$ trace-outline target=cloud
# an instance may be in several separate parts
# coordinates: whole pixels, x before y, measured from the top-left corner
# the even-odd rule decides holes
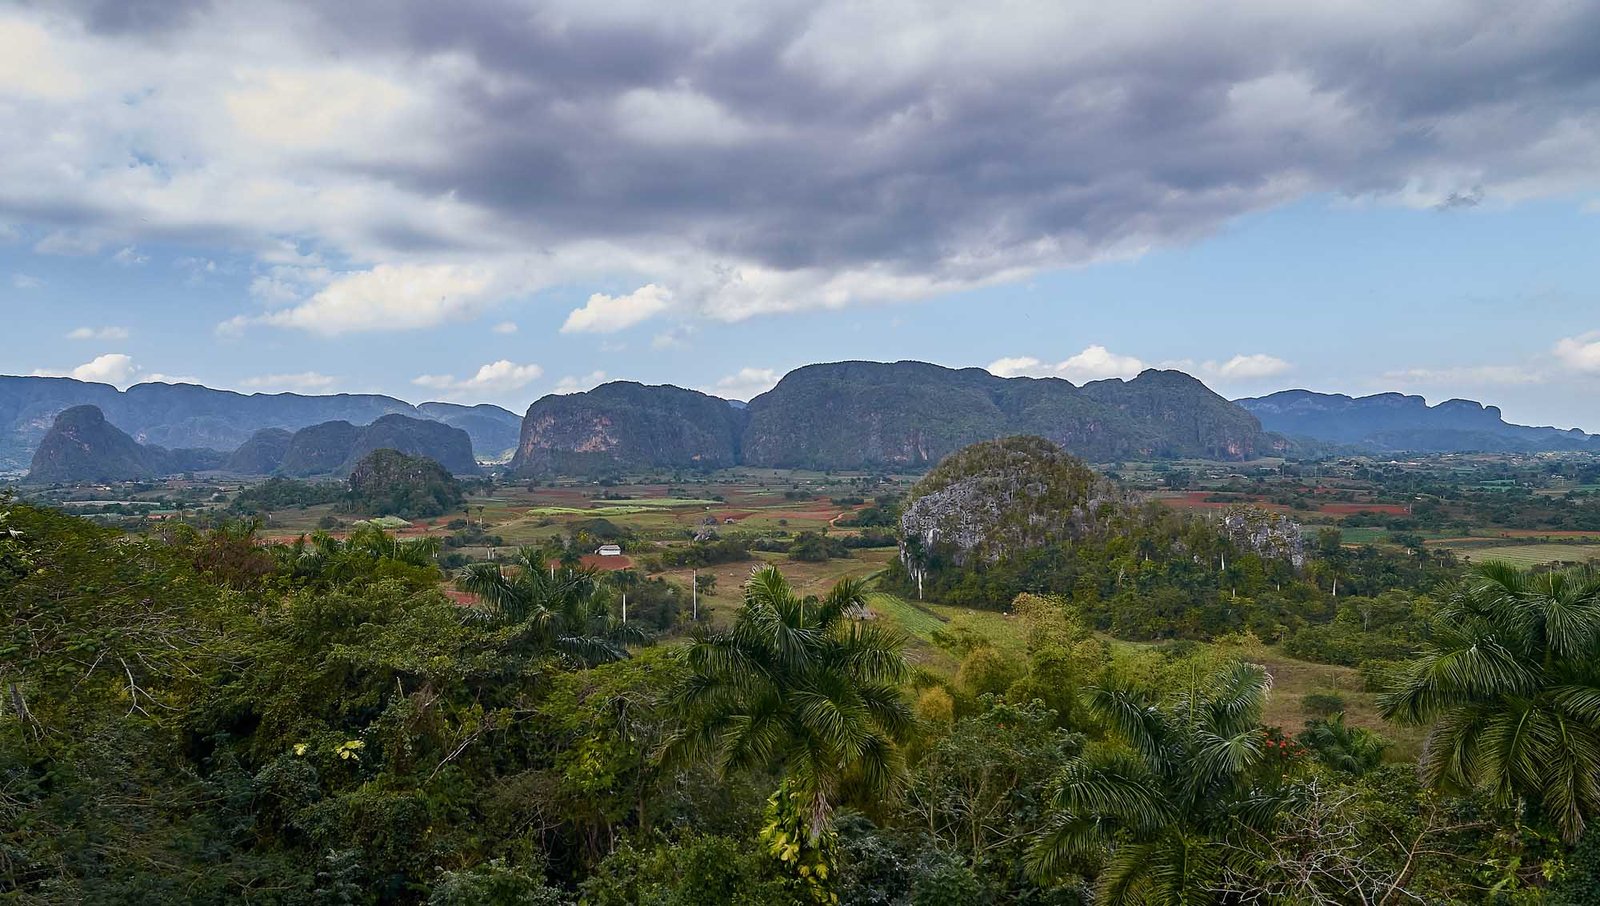
[[[1600,374],[1600,330],[1559,340],[1553,348],[1554,357],[1566,368],[1584,374]]]
[[[149,262],[148,256],[141,254],[132,246],[128,246],[121,249],[112,255],[112,261],[124,267],[141,266]]]
[[[336,278],[310,298],[291,307],[257,316],[239,316],[218,326],[226,334],[257,325],[293,328],[329,336],[357,332],[388,331],[435,327],[447,321],[463,319],[478,313],[490,282],[486,274],[453,265],[378,265],[370,270],[347,273]]]
[[[519,328],[516,323],[509,321],[504,321],[496,324],[491,328],[493,333],[503,335],[509,335],[517,333]]]
[[[1276,376],[1291,370],[1291,364],[1283,359],[1268,354],[1240,354],[1219,365],[1209,362],[1202,367],[1204,371],[1222,380],[1248,380]]]
[[[1389,385],[1437,387],[1488,386],[1507,386],[1537,384],[1545,381],[1546,376],[1540,372],[1523,366],[1511,365],[1481,365],[1437,368],[1412,368],[1389,371],[1382,374],[1382,382]]]
[[[673,349],[686,347],[696,328],[691,324],[679,324],[654,336],[651,341],[651,348],[656,349]]]
[[[723,377],[707,392],[713,395],[728,399],[747,401],[773,388],[784,375],[775,369],[746,367],[731,375]]]
[[[732,321],[787,312],[919,299],[1207,237],[1238,217],[1299,200],[1344,197],[1385,204],[1470,209],[1594,191],[1600,184],[1592,38],[1600,29],[1600,5],[1536,0],[1531,4],[1340,4],[1293,10],[1254,0],[1117,4],[930,5],[909,16],[900,4],[826,0],[811,4],[548,4],[512,12],[504,0],[397,0],[375,15],[369,3],[11,4],[1,11],[0,221],[20,225],[42,253],[81,254],[187,245],[236,253],[263,270],[281,262],[285,242],[341,270],[304,287],[263,272],[256,293],[271,309],[241,311],[234,327],[268,324],[324,333],[432,327],[544,289],[605,281],[672,288],[671,305],[684,316]],[[605,330],[641,314],[634,308],[574,315],[571,331]]]
[[[123,389],[133,383],[141,370],[130,355],[119,353],[110,353],[101,355],[88,362],[65,371],[35,370],[33,376],[69,377],[84,381],[110,384]]]
[[[521,389],[539,378],[543,375],[543,369],[537,364],[516,364],[506,359],[482,365],[472,377],[460,380],[451,375],[422,375],[413,379],[412,384],[454,394],[483,394],[502,393]]]
[[[247,378],[239,382],[241,387],[273,391],[310,392],[324,391],[333,387],[338,378],[311,371],[296,373],[270,374]]]
[[[562,333],[587,332],[611,333],[625,329],[666,311],[672,305],[672,293],[656,284],[647,284],[626,295],[613,296],[597,293],[590,296],[583,307],[572,311],[561,328]]]
[[[598,370],[582,376],[566,376],[559,381],[552,392],[558,394],[568,394],[586,391],[606,382],[607,378],[606,372]]]
[[[1140,358],[1114,353],[1104,346],[1095,344],[1059,363],[1050,364],[1033,357],[1015,357],[1003,358],[990,363],[986,370],[1000,377],[1028,376],[1064,378],[1076,384],[1108,378],[1132,378],[1148,367]]]
[[[1191,359],[1163,361],[1153,365],[1137,357],[1115,353],[1104,346],[1095,344],[1061,362],[1050,363],[1028,356],[1001,358],[989,364],[987,370],[1000,377],[1026,376],[1063,378],[1078,384],[1110,378],[1131,378],[1152,367],[1184,371],[1207,382],[1223,383],[1255,380],[1280,375],[1292,369],[1291,363],[1269,354],[1239,354],[1223,362],[1212,360],[1197,362]]]
[[[67,339],[76,340],[87,340],[108,341],[128,339],[130,332],[126,327],[116,326],[88,327],[77,327],[65,335]]]
[[[13,275],[11,282],[14,288],[21,290],[30,290],[40,288],[44,286],[44,282],[40,279],[24,273],[17,273]]]

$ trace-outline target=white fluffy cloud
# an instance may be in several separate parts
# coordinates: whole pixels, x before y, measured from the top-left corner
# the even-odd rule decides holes
[[[36,376],[69,377],[84,381],[110,384],[122,388],[134,383],[141,370],[130,355],[119,353],[111,353],[101,355],[88,362],[65,371],[37,370],[32,373]],[[161,375],[152,375],[150,379],[160,379]]]
[[[1238,354],[1222,364],[1205,363],[1204,369],[1225,380],[1248,380],[1276,376],[1291,370],[1291,363],[1269,354]]]
[[[538,364],[517,364],[505,359],[482,365],[473,376],[465,379],[458,379],[452,375],[421,375],[412,380],[414,384],[435,390],[457,395],[505,393],[521,389],[543,376],[543,370]]]
[[[655,284],[647,284],[626,295],[614,296],[597,293],[590,296],[583,307],[572,311],[561,328],[562,333],[589,332],[608,333],[622,330],[665,312],[672,306],[672,292]]]
[[[1131,378],[1150,367],[1181,370],[1210,383],[1246,382],[1280,375],[1291,370],[1293,365],[1281,358],[1263,353],[1236,355],[1225,361],[1208,360],[1199,362],[1190,359],[1167,361],[1150,364],[1135,356],[1116,353],[1101,345],[1095,344],[1060,362],[1051,363],[1029,356],[1001,358],[989,364],[987,370],[1001,377],[1026,376],[1064,378],[1077,384],[1109,378]]]
[[[722,398],[747,401],[773,388],[784,375],[775,369],[746,367],[733,374],[721,378],[707,392]]]
[[[606,382],[607,378],[606,372],[598,370],[585,375],[577,376],[568,376],[561,378],[552,392],[559,394],[567,394],[586,391]]]
[[[253,325],[297,328],[324,335],[426,328],[472,316],[484,305],[492,282],[487,274],[477,269],[447,264],[443,265],[379,265],[369,270],[349,273],[336,278],[310,298],[291,307],[256,316],[240,316],[222,324],[223,332],[236,332]]]
[[[130,332],[126,327],[108,325],[100,327],[79,327],[66,334],[66,338],[73,340],[92,340],[103,341],[128,339]]]
[[[1553,353],[1557,360],[1568,369],[1585,374],[1600,374],[1600,330],[1559,340],[1554,346]]]
[[[312,371],[295,373],[270,374],[252,377],[240,381],[240,386],[257,390],[303,392],[320,392],[328,390],[337,382],[337,378]]]
[[[18,272],[14,274],[11,281],[14,288],[21,290],[29,290],[41,288],[44,284],[42,280],[27,274]]]
[[[1148,366],[1137,357],[1114,353],[1104,346],[1095,344],[1062,361],[1052,364],[1033,357],[1009,357],[993,361],[986,369],[1000,377],[1028,376],[1064,378],[1076,384],[1108,378],[1132,378]]]
[[[503,335],[509,335],[517,333],[519,328],[515,322],[507,321],[496,323],[491,329],[493,333]]]

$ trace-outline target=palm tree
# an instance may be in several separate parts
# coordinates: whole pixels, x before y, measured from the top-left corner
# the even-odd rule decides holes
[[[914,723],[899,687],[908,675],[901,635],[849,617],[862,606],[866,589],[860,580],[842,579],[823,600],[798,595],[775,567],[756,571],[747,584],[744,605],[731,630],[699,636],[686,653],[692,675],[676,697],[686,728],[666,746],[669,757],[708,755],[720,771],[750,767],[781,769],[785,793],[801,808],[812,844],[821,837],[846,783],[878,799],[888,796],[904,775],[900,744]]]
[[[1500,806],[1526,802],[1542,812],[1568,843],[1575,842],[1600,808],[1600,573],[1590,568],[1535,574],[1501,563],[1479,565],[1456,589],[1436,616],[1431,640],[1379,702],[1384,716],[1409,725],[1432,724],[1419,765],[1424,780],[1439,788],[1458,790],[1483,787]]]
[[[581,568],[548,569],[538,549],[523,548],[512,558],[509,570],[499,564],[478,563],[463,568],[458,574],[457,587],[479,597],[486,606],[488,617],[504,625],[521,627],[520,639],[540,650],[553,651],[577,664],[590,665],[627,658],[626,644],[644,641],[645,633],[636,626],[628,627],[612,614],[612,595],[597,571]]]
[[[1053,801],[1055,813],[1030,853],[1030,872],[1043,881],[1062,877],[1071,864],[1108,855],[1099,875],[1099,896],[1105,903],[1182,904],[1210,901],[1232,859],[1240,859],[1241,848],[1217,846],[1212,842],[1243,830],[1267,827],[1284,801],[1255,769],[1262,762],[1267,738],[1259,722],[1271,680],[1258,665],[1236,664],[1205,680],[1197,679],[1171,702],[1162,703],[1146,690],[1122,683],[1093,688],[1089,695],[1089,708],[1109,729],[1112,738],[1067,767]]]
[[[280,570],[301,579],[347,581],[370,576],[374,567],[385,560],[420,568],[431,567],[441,547],[440,539],[431,536],[402,540],[375,526],[358,528],[343,542],[324,531],[317,531],[308,538],[302,534],[294,542],[273,546],[273,555]]]
[[[1298,738],[1300,743],[1315,754],[1319,761],[1331,768],[1349,774],[1360,775],[1375,769],[1381,764],[1384,752],[1390,744],[1378,734],[1362,728],[1346,725],[1345,712],[1339,711],[1324,719],[1310,721]]]

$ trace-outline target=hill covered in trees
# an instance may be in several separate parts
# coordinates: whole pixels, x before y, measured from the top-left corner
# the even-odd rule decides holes
[[[438,463],[425,457],[407,455],[392,449],[379,449],[362,456],[350,473],[349,507],[354,511],[375,515],[393,515],[408,519],[433,517],[460,510],[464,500],[463,488],[453,475]]]

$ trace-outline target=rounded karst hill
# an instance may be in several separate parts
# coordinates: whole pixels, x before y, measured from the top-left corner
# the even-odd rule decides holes
[[[918,549],[920,555],[946,558],[961,566],[994,562],[1007,555],[1080,537],[1104,528],[1116,515],[1127,512],[1130,498],[1122,490],[1053,443],[1040,437],[1019,436],[973,444],[947,457],[912,489],[900,525],[908,549]]]
[[[356,463],[350,475],[350,499],[352,508],[371,515],[393,515],[408,519],[433,517],[458,510],[465,500],[461,485],[450,472],[437,462],[426,457],[412,456],[390,449],[379,449],[369,453]]]

